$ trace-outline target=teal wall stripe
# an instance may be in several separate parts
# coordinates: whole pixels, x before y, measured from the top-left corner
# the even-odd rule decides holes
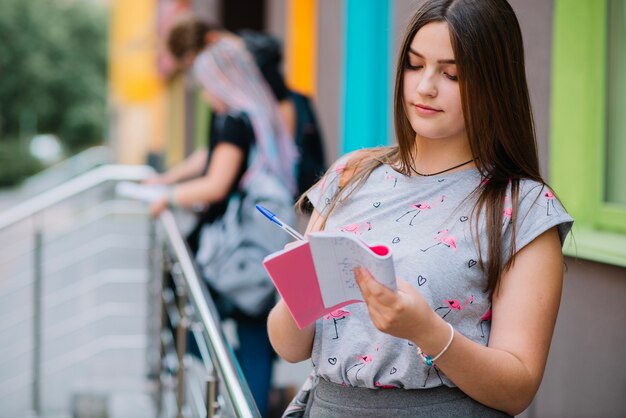
[[[343,101],[342,105],[343,117],[343,141],[340,145],[340,152],[345,153],[359,148],[386,145],[392,142],[389,134],[391,95],[389,78],[391,63],[390,55],[391,33],[390,25],[391,5],[390,0],[345,0],[344,48]]]

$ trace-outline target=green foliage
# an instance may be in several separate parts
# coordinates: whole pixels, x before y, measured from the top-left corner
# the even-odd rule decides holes
[[[4,187],[16,185],[26,178],[36,173],[42,169],[41,164],[38,160],[31,156],[27,149],[17,140],[4,140],[0,146],[0,187]]]
[[[0,0],[0,87],[0,149],[9,137],[26,139],[36,133],[53,133],[60,137],[66,149],[75,152],[102,141],[106,114],[106,73],[107,17],[104,10],[87,1],[33,0]]]

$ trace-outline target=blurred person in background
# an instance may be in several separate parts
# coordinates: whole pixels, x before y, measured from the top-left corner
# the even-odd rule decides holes
[[[280,115],[290,136],[294,137],[295,117],[295,110],[292,101],[288,98],[289,91],[280,72],[279,67],[282,57],[281,47],[274,38],[257,32],[244,30],[241,36],[225,30],[216,24],[207,22],[192,13],[188,13],[179,17],[170,30],[167,37],[167,47],[176,64],[179,71],[186,71],[192,68],[195,61],[200,53],[222,39],[226,39],[251,53],[263,77],[269,86],[278,104]],[[202,148],[197,150],[180,164],[158,177],[151,179],[148,183],[172,184],[185,180],[203,175],[207,156],[206,149]],[[188,243],[193,253],[197,253],[199,235],[203,224],[211,219],[206,219],[207,212],[200,216],[199,220],[187,238]],[[209,120],[209,144],[214,133],[216,109],[211,105],[211,116]]]
[[[287,234],[275,233],[275,227],[252,208],[246,206],[250,196],[262,202],[286,220],[294,218],[292,200],[296,191],[295,168],[297,153],[289,126],[272,91],[251,55],[240,38],[221,32],[204,44],[205,37],[195,38],[202,49],[182,53],[178,46],[180,30],[190,24],[188,20],[183,20],[170,31],[168,46],[183,68],[190,68],[212,110],[208,149],[198,150],[178,166],[148,182],[172,185],[167,195],[151,205],[151,213],[156,216],[168,206],[191,208],[201,205],[208,207],[202,215],[190,244],[195,253],[197,262],[222,317],[236,320],[239,345],[236,354],[261,415],[266,415],[274,355],[267,336],[266,319],[275,297],[274,289],[262,266],[262,258],[269,253],[281,249],[289,238]],[[231,229],[233,219],[239,219],[239,229]],[[236,241],[237,248],[228,247]]]
[[[296,163],[297,197],[310,188],[326,170],[322,135],[313,106],[309,97],[288,88],[281,70],[283,54],[281,43],[275,38],[266,34],[250,30],[241,30],[236,34],[228,31],[213,23],[208,22],[191,13],[182,17],[171,27],[167,41],[169,53],[176,59],[179,70],[186,70],[191,68],[197,57],[201,52],[220,40],[225,39],[246,49],[253,57],[258,68],[269,86],[278,105],[279,112],[288,132],[294,140],[299,152],[299,157]],[[201,169],[202,164],[198,164],[205,158],[204,150],[199,150],[186,161],[160,178],[159,181],[170,184],[185,178],[197,176]],[[188,237],[189,244],[194,252],[197,248],[199,226]]]

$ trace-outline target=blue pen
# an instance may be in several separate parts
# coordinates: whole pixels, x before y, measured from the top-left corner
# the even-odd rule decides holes
[[[284,223],[278,218],[277,218],[275,214],[269,210],[258,204],[257,203],[256,207],[259,211],[271,221],[278,225],[282,229],[293,237],[299,240],[305,240],[305,238],[294,229],[288,225]]]

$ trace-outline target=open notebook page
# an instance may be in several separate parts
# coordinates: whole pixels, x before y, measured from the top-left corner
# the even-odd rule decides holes
[[[385,246],[369,246],[354,236],[341,233],[318,232],[309,235],[310,248],[313,259],[323,301],[326,307],[332,306],[348,300],[363,300],[358,286],[354,277],[353,268],[358,267],[367,268],[377,281],[395,291],[396,287],[395,271],[390,250]]]

